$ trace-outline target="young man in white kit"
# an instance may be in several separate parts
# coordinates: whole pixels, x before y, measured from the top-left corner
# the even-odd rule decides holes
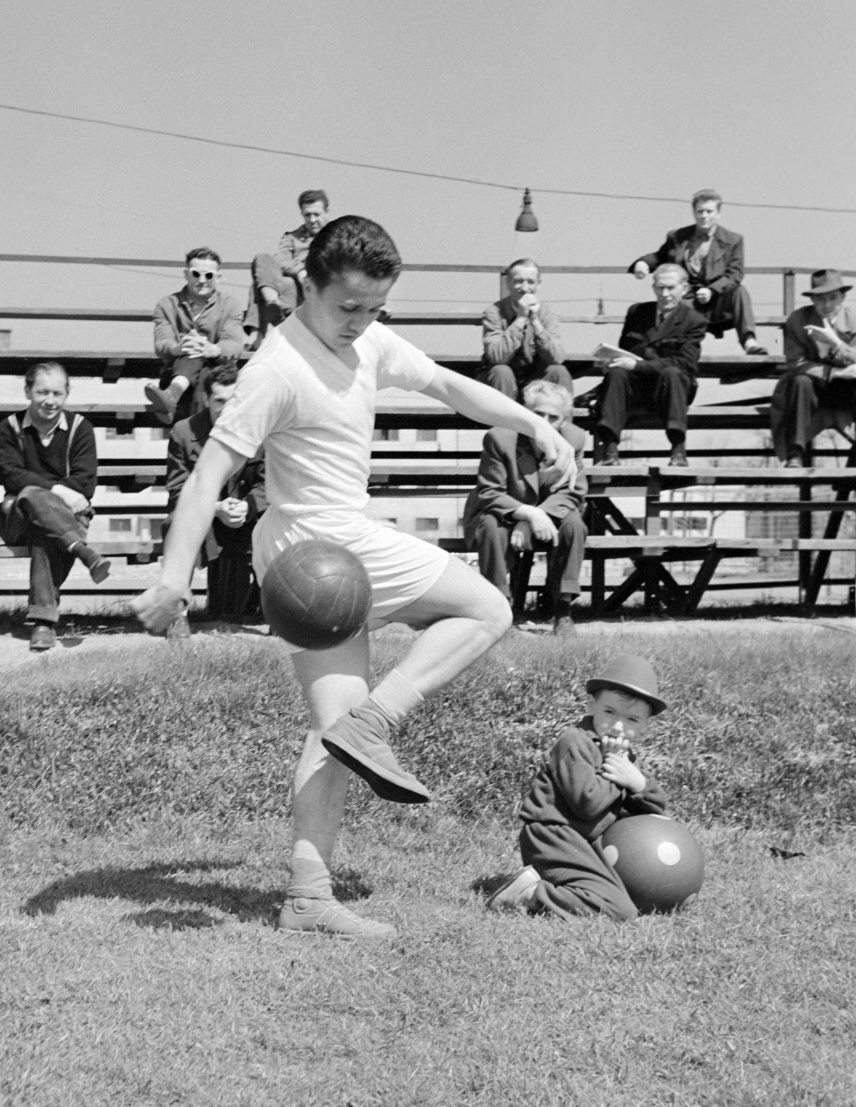
[[[314,239],[306,260],[305,302],[268,336],[240,374],[236,393],[226,406],[182,492],[168,537],[159,582],[130,605],[149,630],[164,630],[184,606],[196,553],[210,524],[218,494],[230,475],[265,444],[268,509],[254,532],[254,568],[259,581],[278,552],[301,539],[322,539],[344,545],[363,561],[372,583],[373,601],[368,626],[400,621],[423,630],[407,653],[369,694],[369,650],[367,629],[343,645],[322,652],[288,648],[310,712],[310,730],[294,776],[291,873],[278,923],[282,929],[325,932],[353,938],[394,936],[393,926],[356,915],[332,898],[330,863],[344,808],[350,768],[364,778],[378,795],[394,802],[421,803],[431,798],[422,784],[398,765],[387,743],[390,728],[489,649],[507,631],[512,617],[505,598],[476,572],[441,549],[368,518],[368,483],[376,390],[392,386],[423,392],[478,422],[507,427],[532,437],[557,487],[575,479],[574,451],[548,423],[497,391],[440,366],[376,320],[402,265],[393,241],[380,226],[362,217],[346,216],[327,224]]]

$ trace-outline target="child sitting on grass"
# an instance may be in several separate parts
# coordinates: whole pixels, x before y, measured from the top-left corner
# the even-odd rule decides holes
[[[659,697],[656,676],[647,660],[629,653],[613,658],[600,675],[587,681],[588,712],[578,724],[565,729],[534,779],[520,813],[524,824],[518,841],[525,868],[505,884],[488,900],[488,910],[522,910],[530,914],[550,914],[566,920],[573,916],[601,914],[620,922],[636,916],[637,911],[620,879],[604,857],[600,843],[601,834],[620,817],[644,814],[663,814],[666,799],[657,781],[636,759],[630,744],[644,734],[652,717],[667,707]]]

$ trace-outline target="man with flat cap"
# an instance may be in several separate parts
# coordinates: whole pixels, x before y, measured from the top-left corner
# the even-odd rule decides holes
[[[802,294],[811,300],[811,304],[796,310],[787,318],[784,331],[785,370],[774,391],[771,404],[771,426],[776,453],[789,469],[805,466],[807,448],[818,433],[833,426],[841,430],[856,420],[856,310],[843,300],[852,286],[843,283],[841,273],[835,269],[820,269],[811,274],[811,287]]]

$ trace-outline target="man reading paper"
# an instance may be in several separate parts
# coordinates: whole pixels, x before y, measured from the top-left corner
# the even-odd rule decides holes
[[[696,370],[707,321],[684,299],[688,276],[681,266],[668,263],[658,267],[653,274],[653,285],[656,301],[633,304],[628,310],[619,342],[619,353],[606,362],[602,395],[596,433],[604,451],[603,465],[618,465],[620,436],[632,407],[650,407],[661,419],[671,446],[670,465],[688,465],[685,445],[688,407],[697,389]]]

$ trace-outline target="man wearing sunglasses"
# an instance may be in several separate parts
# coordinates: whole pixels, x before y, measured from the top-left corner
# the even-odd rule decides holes
[[[235,363],[244,347],[241,306],[235,298],[218,290],[220,275],[220,255],[206,246],[193,249],[186,255],[184,273],[186,284],[182,289],[161,299],[154,309],[154,338],[155,352],[165,366],[158,384],[147,384],[144,390],[157,418],[166,425],[172,425],[178,411],[180,417],[188,417],[206,405],[201,384],[210,369]]]

